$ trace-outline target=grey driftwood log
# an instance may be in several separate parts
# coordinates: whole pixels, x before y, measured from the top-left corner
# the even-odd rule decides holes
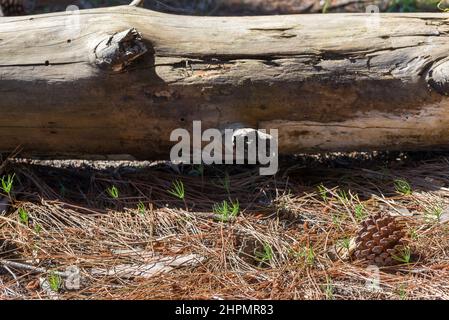
[[[441,13],[368,15],[356,14],[296,15],[269,17],[196,17],[169,15],[131,6],[116,7],[81,11],[78,15],[59,13],[0,19],[0,151],[10,151],[21,145],[25,155],[60,157],[85,157],[127,154],[139,159],[166,159],[174,142],[169,141],[171,130],[178,128],[192,128],[192,120],[202,120],[203,128],[236,128],[279,129],[279,152],[285,154],[303,152],[346,150],[406,150],[449,149],[449,15]]]

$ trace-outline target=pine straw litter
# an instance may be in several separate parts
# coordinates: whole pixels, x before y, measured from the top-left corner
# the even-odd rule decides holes
[[[114,163],[109,162],[5,160],[1,167],[0,177],[14,176],[13,185],[9,195],[2,190],[0,202],[0,299],[449,299],[449,161],[445,154],[416,154],[358,153],[291,157],[281,161],[281,169],[276,176],[260,176],[255,166],[175,166],[167,162],[150,163],[146,162]],[[380,213],[397,217],[404,226],[408,255],[397,259],[395,265],[384,267],[371,265],[354,257],[354,240],[363,220]],[[177,197],[171,193],[175,181],[181,182],[186,197]],[[237,214],[224,214],[224,200],[227,205],[237,204]]]

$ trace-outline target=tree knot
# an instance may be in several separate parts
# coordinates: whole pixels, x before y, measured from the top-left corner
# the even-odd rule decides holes
[[[134,28],[133,28],[117,33],[116,33],[100,42],[95,49],[95,62],[101,69],[108,69],[117,72],[123,71],[128,66],[136,59],[146,53],[148,50],[145,45],[139,32]]]
[[[448,96],[449,92],[449,60],[442,60],[431,68],[428,72],[426,76],[426,80],[429,86],[433,89],[440,94]]]

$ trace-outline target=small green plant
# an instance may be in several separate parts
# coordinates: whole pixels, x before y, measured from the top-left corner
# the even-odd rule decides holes
[[[397,288],[396,292],[398,295],[400,300],[406,300],[407,298],[407,296],[406,285],[403,284],[401,285]]]
[[[240,210],[239,200],[234,201],[236,202],[230,201],[229,203],[225,199],[222,203],[216,204],[213,207],[213,212],[219,216],[221,221],[225,222],[237,216]]]
[[[300,258],[304,258],[306,264],[309,265],[313,265],[313,264],[315,260],[315,255],[314,251],[312,247],[303,247],[301,251],[300,251],[298,255]]]
[[[60,276],[54,272],[51,272],[48,276],[47,280],[52,291],[57,292],[59,291],[62,285],[62,280]]]
[[[261,252],[257,251],[255,254],[255,258],[260,264],[261,265],[265,263],[266,264],[268,264],[273,260],[274,256],[273,250],[270,244],[268,243],[264,243],[263,246],[263,251]]]
[[[15,174],[11,175],[8,174],[7,176],[2,176],[1,181],[1,187],[3,191],[9,195],[12,189],[13,184],[14,180]]]
[[[332,216],[332,221],[333,225],[334,225],[339,228],[340,228],[342,224],[345,219],[345,216],[342,214],[335,214],[333,215]]]
[[[367,213],[365,211],[365,207],[362,205],[364,204],[358,204],[354,206],[355,220],[356,218],[357,222],[361,222],[362,221],[367,217]]]
[[[172,188],[168,190],[168,193],[182,200],[184,200],[185,196],[185,190],[183,182],[179,180],[175,180],[172,185]]]
[[[118,199],[119,195],[119,191],[117,187],[115,186],[113,186],[109,188],[108,187],[107,192],[111,198],[116,199]]]
[[[19,215],[19,219],[21,223],[27,226],[28,226],[29,222],[29,216],[28,212],[24,209],[23,208],[19,208],[18,211]]]
[[[419,236],[417,230],[415,228],[411,228],[409,231],[410,238],[415,241],[419,239]]]
[[[346,205],[350,203],[348,193],[344,190],[338,190],[337,193],[337,198],[339,202],[343,205]]]
[[[351,239],[349,238],[344,238],[342,239],[337,242],[338,246],[340,246],[340,247],[345,249],[349,251],[350,249],[351,243]]]
[[[395,188],[397,192],[403,195],[410,195],[412,194],[412,190],[410,185],[406,180],[402,179],[398,179],[394,181]]]
[[[428,223],[436,222],[440,222],[441,220],[441,218],[444,212],[443,208],[440,206],[436,205],[428,208],[425,213],[425,218]]]
[[[392,253],[392,258],[397,261],[404,264],[409,264],[411,261],[411,250],[409,247],[405,246],[406,247],[401,248],[398,253],[397,255],[393,254]]]
[[[328,199],[327,190],[324,186],[325,185],[321,184],[317,186],[319,194],[324,202],[327,202]]]
[[[139,214],[144,215],[146,211],[146,207],[144,203],[141,201],[140,200],[137,206],[137,207]]]
[[[34,230],[36,234],[40,234],[40,233],[42,230],[42,226],[40,224],[36,223],[34,225]]]
[[[185,188],[183,182],[179,180],[175,180],[172,184],[172,188],[168,190],[168,193],[176,197],[181,200],[183,200],[185,207],[186,210],[188,210],[187,203],[185,197]]]
[[[326,283],[324,287],[324,291],[326,298],[326,300],[334,300],[334,288],[331,280],[327,277],[326,279]]]

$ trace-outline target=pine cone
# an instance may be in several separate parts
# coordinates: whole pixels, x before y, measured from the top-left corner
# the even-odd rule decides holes
[[[405,234],[403,227],[400,223],[397,218],[384,214],[379,213],[369,218],[362,222],[362,226],[357,235],[355,240],[356,244],[354,255],[356,259],[366,260],[370,263],[380,266],[389,266],[398,263],[393,257],[400,255],[400,250],[404,248],[405,242],[403,238]]]

